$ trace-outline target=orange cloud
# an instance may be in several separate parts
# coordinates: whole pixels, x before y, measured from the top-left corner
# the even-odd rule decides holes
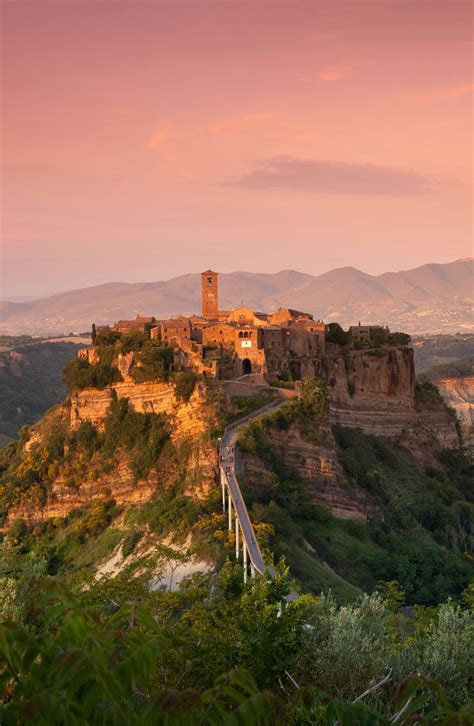
[[[446,90],[423,95],[419,96],[420,99],[427,100],[447,100],[456,99],[468,95],[472,93],[474,89],[474,84],[462,84]]]
[[[326,81],[336,81],[349,79],[353,77],[353,71],[347,68],[339,67],[332,67],[324,70],[319,73],[319,80]]]
[[[153,132],[148,141],[148,148],[154,151],[162,151],[172,139],[172,133],[170,125],[166,123],[160,122],[155,128]]]

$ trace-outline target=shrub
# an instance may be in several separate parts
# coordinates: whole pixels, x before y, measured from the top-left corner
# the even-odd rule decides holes
[[[391,345],[397,345],[406,346],[410,344],[411,340],[411,336],[405,333],[401,332],[396,332],[388,334],[388,343]]]
[[[123,447],[134,455],[132,459],[131,466],[135,479],[144,478],[155,463],[169,437],[168,420],[166,414],[140,413],[130,410],[128,399],[123,398],[116,400],[112,400],[108,415],[105,421],[105,428],[102,448],[105,456],[111,456],[117,448]]]
[[[173,368],[174,360],[174,352],[172,348],[168,346],[162,346],[152,341],[147,341],[139,352],[136,357],[138,365],[132,372],[132,376],[135,382],[152,381],[167,381]]]
[[[112,346],[121,339],[121,334],[107,326],[108,327],[103,328],[96,332],[94,343],[94,345],[99,346]]]
[[[194,390],[199,377],[195,372],[187,370],[189,371],[184,371],[173,374],[173,382],[175,389],[176,398],[184,402],[188,402]]]
[[[109,363],[100,362],[92,365],[85,359],[77,359],[67,364],[63,370],[63,379],[70,393],[90,387],[101,389],[116,382],[123,380],[119,370],[114,366]]]
[[[122,544],[121,550],[123,559],[125,558],[134,552],[138,544],[143,537],[143,533],[136,529],[128,532]]]
[[[78,430],[73,434],[71,442],[73,446],[77,445],[84,449],[86,453],[89,457],[100,447],[100,437],[95,427],[88,421],[84,421]]]
[[[326,333],[326,341],[330,343],[335,343],[341,345],[346,345],[350,342],[351,338],[350,334],[344,331],[341,326],[337,323],[331,323],[327,326]]]

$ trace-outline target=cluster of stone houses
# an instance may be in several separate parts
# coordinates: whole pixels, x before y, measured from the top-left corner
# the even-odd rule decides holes
[[[255,372],[274,377],[286,372],[296,375],[313,375],[315,358],[320,360],[326,349],[326,326],[322,320],[314,320],[311,314],[288,308],[280,308],[274,313],[257,312],[244,306],[229,310],[220,310],[218,303],[218,274],[210,269],[201,274],[202,286],[202,306],[201,315],[182,316],[161,320],[151,317],[138,316],[133,320],[120,320],[114,326],[114,330],[124,334],[134,331],[149,332],[150,337],[173,347],[175,351],[175,366],[180,369],[191,368],[201,373],[219,378],[230,378]],[[377,326],[363,326],[359,325],[350,329],[353,337],[369,342],[375,332],[382,330],[388,333],[388,329]]]

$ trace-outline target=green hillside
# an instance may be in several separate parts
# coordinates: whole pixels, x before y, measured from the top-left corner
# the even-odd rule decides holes
[[[35,422],[51,407],[64,399],[67,390],[62,379],[62,371],[66,363],[74,359],[80,346],[73,343],[58,342],[26,343],[23,336],[17,340],[3,336],[5,342],[9,347],[0,353],[0,446],[16,438],[21,427]]]
[[[208,430],[195,441],[172,441],[169,415],[132,411],[126,399],[113,398],[101,432],[87,422],[71,431],[67,406],[54,408],[35,427],[37,442],[25,450],[28,431],[0,453],[0,499],[4,524],[10,508],[53,503],[58,477],[73,498],[86,483],[95,497],[65,514],[29,524],[19,518],[0,533],[0,722],[7,724],[251,724],[385,724],[403,709],[397,723],[409,724],[419,709],[436,722],[469,725],[473,714],[466,705],[472,692],[473,593],[467,586],[472,572],[472,464],[461,450],[439,452],[431,467],[422,467],[402,448],[354,429],[340,428],[333,430],[346,476],[366,491],[378,514],[364,523],[336,519],[324,508],[313,503],[296,472],[286,469],[269,443],[268,428],[297,422],[307,433],[322,422],[326,409],[323,387],[316,382],[286,409],[250,425],[240,439],[243,455],[249,447],[273,474],[272,490],[244,491],[263,554],[276,565],[277,577],[258,576],[244,584],[242,565],[235,562],[235,535],[228,532],[218,486],[196,496],[190,486],[195,447],[218,440],[224,423],[267,402],[266,396],[232,403],[213,385],[207,389]],[[133,474],[137,491],[154,475],[159,484],[147,502],[121,506],[104,483],[109,472],[125,466]],[[173,576],[189,566],[189,574],[175,587]],[[286,595],[296,590],[302,594],[296,601],[286,605]],[[361,703],[351,703],[368,690]]]

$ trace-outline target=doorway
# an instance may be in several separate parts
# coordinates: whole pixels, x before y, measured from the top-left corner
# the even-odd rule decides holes
[[[251,374],[252,370],[251,362],[247,357],[245,360],[244,358],[242,365],[243,375]]]

